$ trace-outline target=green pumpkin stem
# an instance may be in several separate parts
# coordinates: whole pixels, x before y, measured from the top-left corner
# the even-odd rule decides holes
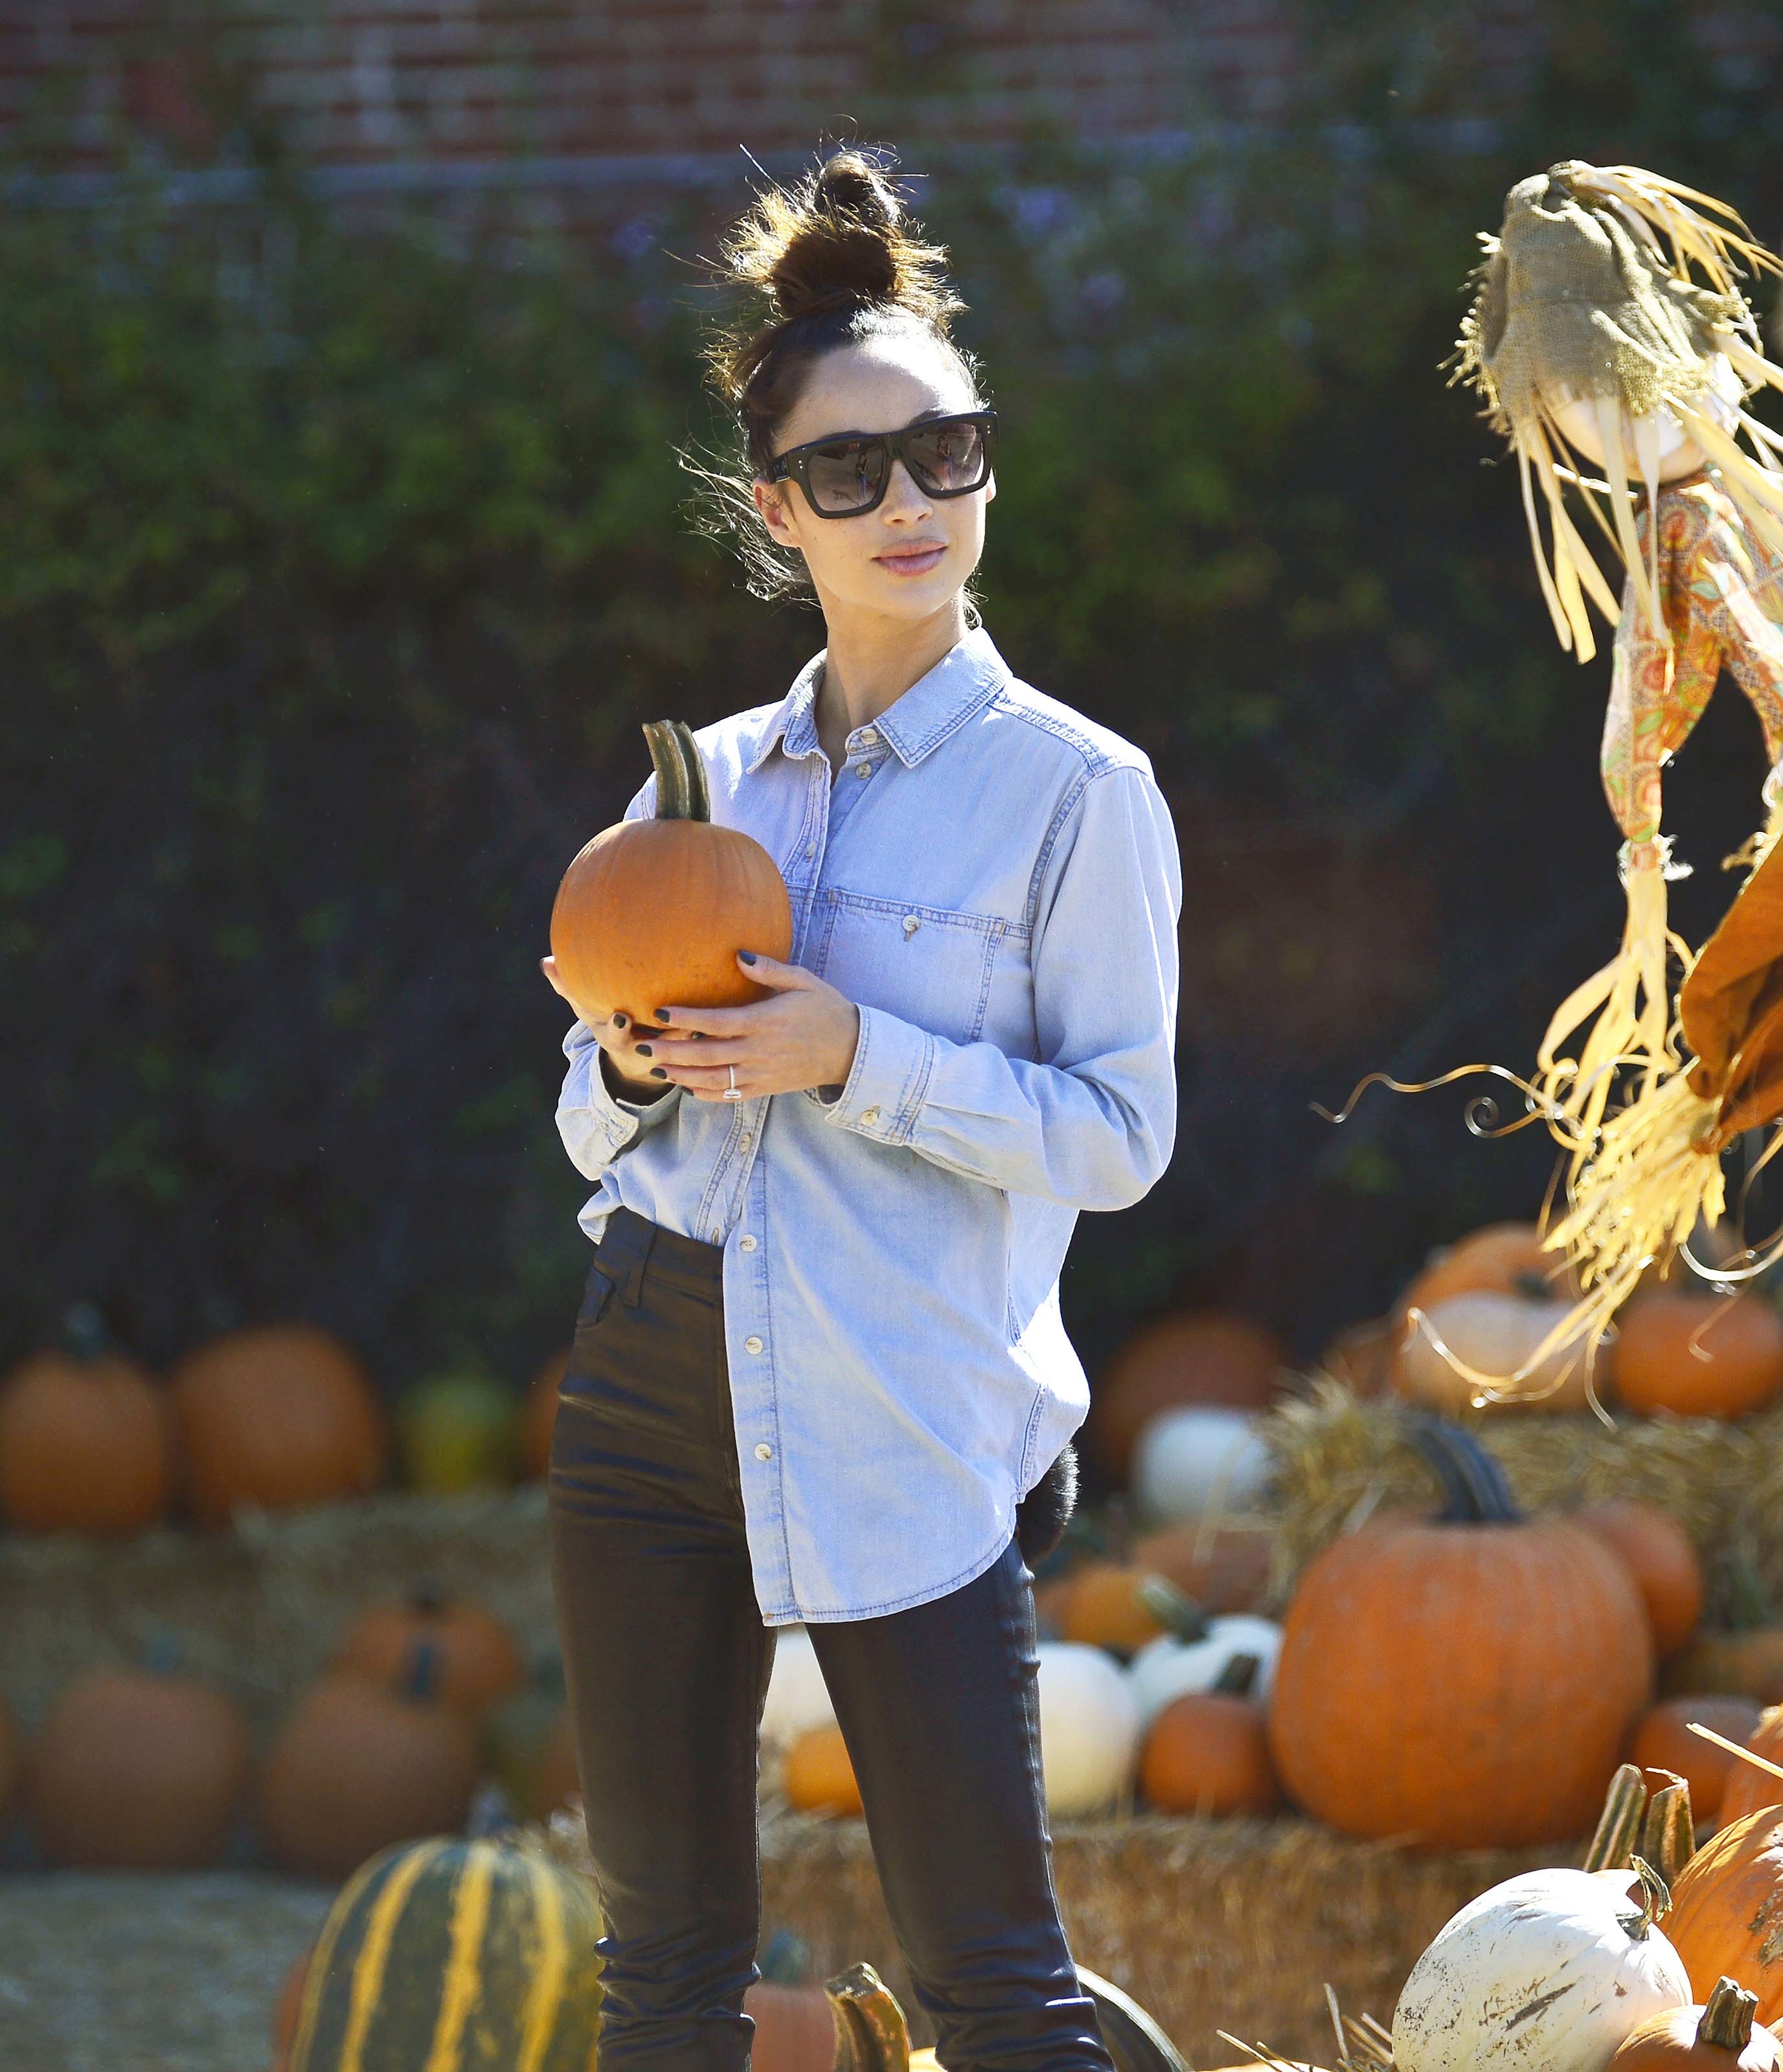
[[[1598,1826],[1587,1851],[1582,1867],[1587,1873],[1624,1868],[1641,1838],[1648,1798],[1641,1769],[1626,1762],[1617,1770],[1609,1785]]]
[[[656,818],[711,820],[710,791],[702,759],[690,727],[685,721],[661,720],[644,723],[643,729],[649,747],[657,780]]]
[[[1440,1517],[1445,1523],[1511,1524],[1522,1519],[1498,1460],[1469,1432],[1452,1420],[1427,1415],[1414,1415],[1407,1419],[1409,1440],[1438,1475],[1448,1502]]]
[[[1732,1978],[1723,1975],[1711,1992],[1697,2030],[1697,2044],[1742,2052],[1750,2045],[1758,2000],[1756,1994],[1742,1988]]]
[[[1214,1693],[1246,1697],[1253,1694],[1262,1667],[1261,1657],[1251,1653],[1240,1653],[1230,1657],[1211,1687]]]
[[[910,2050],[908,2025],[901,2007],[871,1964],[863,1961],[824,1981],[835,2028],[836,2047],[832,2072],[908,2072]]]
[[[1191,1643],[1205,1638],[1209,1627],[1204,1609],[1167,1577],[1154,1572],[1146,1572],[1134,1586],[1134,1593],[1147,1610],[1177,1639]]]
[[[1645,1810],[1639,1847],[1640,1853],[1654,1865],[1668,1885],[1673,1885],[1694,1852],[1695,1841],[1688,1783],[1674,1773],[1661,1772],[1673,1780],[1653,1794]]]

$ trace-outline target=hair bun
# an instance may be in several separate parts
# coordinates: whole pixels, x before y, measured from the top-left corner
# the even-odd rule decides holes
[[[948,289],[942,271],[945,250],[924,242],[905,224],[904,207],[881,166],[860,151],[836,152],[793,189],[771,188],[737,227],[725,248],[726,266],[734,277],[751,282],[768,294],[776,323],[784,325],[822,310],[848,305],[903,307],[945,328],[948,316],[961,305]]]

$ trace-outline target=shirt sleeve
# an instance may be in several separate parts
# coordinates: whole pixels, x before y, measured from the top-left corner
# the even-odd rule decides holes
[[[638,1101],[613,1093],[601,1068],[602,1050],[588,1025],[578,1017],[563,1040],[563,1050],[570,1062],[556,1111],[556,1124],[570,1161],[585,1177],[594,1180],[641,1132],[659,1124],[679,1105],[686,1090],[677,1083],[652,1101]],[[622,818],[635,820],[654,810],[654,773],[634,796]]]
[[[863,1006],[854,1063],[842,1088],[808,1089],[833,1124],[909,1149],[953,1172],[1084,1210],[1117,1210],[1141,1199],[1163,1171],[1173,1148],[1177,1114],[1174,1050],[1179,976],[1178,929],[1182,898],[1180,857],[1170,812],[1148,769],[1120,764],[1087,778],[1044,865],[1032,946],[1035,1014],[1041,1063],[1012,1057],[989,1041],[959,1044],[877,1007]]]

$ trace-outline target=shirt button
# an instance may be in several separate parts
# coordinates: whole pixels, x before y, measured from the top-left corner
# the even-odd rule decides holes
[[[715,1244],[722,1243],[723,1234],[721,1229],[715,1227],[711,1231],[710,1241]]]
[[[869,1107],[862,1112],[860,1119],[863,1124],[871,1124],[875,1123],[879,1120],[880,1111],[877,1105]]]
[[[872,765],[864,761],[856,764],[854,773],[859,778],[864,779],[869,778],[872,772]]]
[[[764,1340],[758,1335],[751,1334],[745,1341],[747,1349],[751,1355],[759,1355],[764,1350]]]
[[[765,1462],[771,1459],[772,1456],[772,1447],[769,1443],[764,1441],[757,1444],[753,1450],[757,1458]]]
[[[871,745],[875,742],[879,738],[875,730],[871,725],[860,729],[858,738],[863,744]]]
[[[805,856],[809,860],[814,857],[816,846],[814,843],[806,844],[805,850]]]
[[[752,1234],[745,1234],[739,1240],[739,1248],[745,1252],[752,1252],[756,1248],[757,1240]]]

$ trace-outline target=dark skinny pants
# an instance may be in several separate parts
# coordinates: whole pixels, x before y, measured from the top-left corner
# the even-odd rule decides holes
[[[755,1980],[762,1899],[757,1827],[758,1733],[776,1638],[761,1621],[746,1544],[723,1327],[722,1250],[620,1208],[596,1248],[556,1415],[549,1478],[550,1552],[589,1838],[605,1914],[602,2072],[745,2072],[754,2029],[743,1997]],[[1040,1758],[1032,1577],[1014,1539],[987,1572],[947,1596],[896,1614],[809,1626],[863,1799],[867,1827],[892,1926],[949,2072],[1113,2072],[1092,2004],[1081,1989],[1057,1913]]]

